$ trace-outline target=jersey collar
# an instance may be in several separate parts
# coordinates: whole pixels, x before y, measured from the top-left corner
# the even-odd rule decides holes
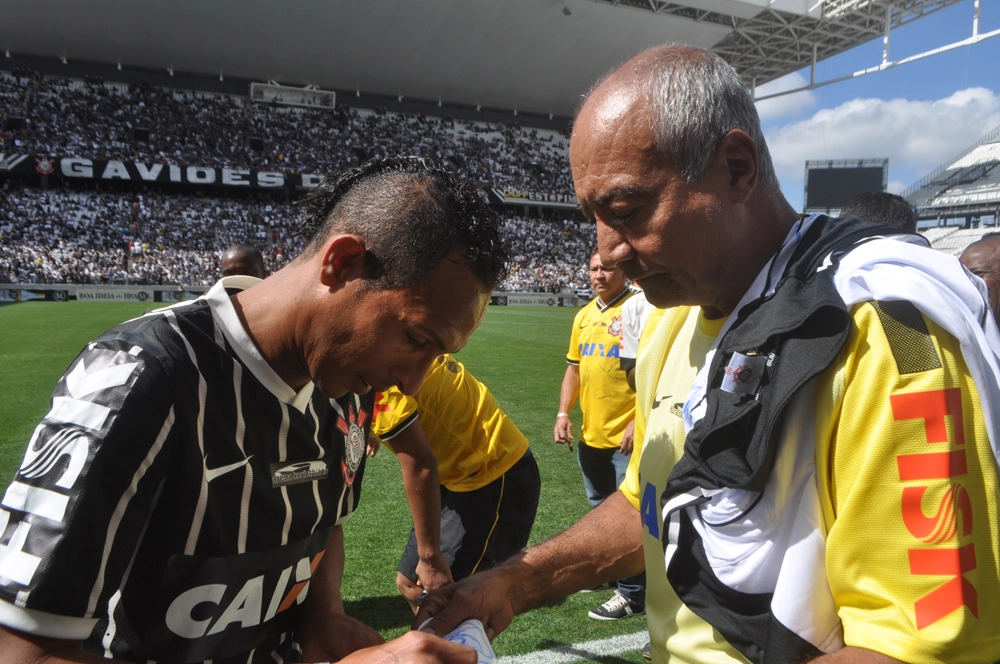
[[[633,292],[630,287],[625,287],[616,297],[606,304],[603,303],[600,296],[596,297],[597,306],[600,312],[604,312],[608,308],[613,306]]]
[[[313,393],[314,383],[310,382],[297,392],[281,379],[265,360],[246,332],[232,303],[228,290],[246,290],[262,280],[253,277],[237,275],[222,278],[203,296],[210,306],[214,319],[240,359],[261,383],[280,400],[292,406],[301,412],[305,412]]]

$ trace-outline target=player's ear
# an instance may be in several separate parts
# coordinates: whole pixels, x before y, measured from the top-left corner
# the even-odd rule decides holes
[[[365,263],[367,256],[366,246],[361,238],[355,235],[337,235],[326,244],[323,255],[320,276],[321,283],[328,288],[336,289],[352,280],[363,278]]]

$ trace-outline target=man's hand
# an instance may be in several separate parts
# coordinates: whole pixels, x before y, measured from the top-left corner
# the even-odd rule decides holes
[[[629,423],[624,430],[619,450],[622,455],[628,455],[632,453],[634,446],[634,433],[635,421],[633,418]]]
[[[417,585],[429,592],[452,583],[453,579],[448,562],[442,554],[438,552],[428,560],[420,559],[416,567],[416,571],[418,578]]]
[[[557,417],[554,429],[554,441],[559,444],[571,444],[573,441],[573,428],[572,423],[568,415],[561,414]]]
[[[344,664],[477,664],[479,654],[472,648],[447,641],[427,633],[412,631],[399,638],[375,647],[358,651],[340,661]],[[314,661],[307,658],[306,661]]]
[[[337,661],[357,651],[386,643],[380,634],[360,621],[342,613],[329,613],[322,622],[318,620],[305,620],[299,635],[299,641],[302,647],[304,662],[326,662]]]
[[[366,451],[367,457],[374,458],[377,454],[379,450],[381,445],[381,441],[376,437],[370,435],[367,440],[367,444]]]
[[[481,621],[490,640],[509,626],[517,612],[512,603],[512,592],[516,579],[509,578],[501,567],[489,571],[476,574],[428,594],[414,619],[414,628],[421,627],[425,631],[441,635],[447,634],[468,618],[476,618]],[[424,626],[428,618],[432,620]]]

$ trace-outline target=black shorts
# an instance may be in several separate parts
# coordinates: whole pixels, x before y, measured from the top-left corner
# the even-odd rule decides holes
[[[540,478],[538,468],[531,451],[527,450],[520,460],[501,477],[482,488],[467,492],[453,492],[441,486],[441,535],[440,548],[450,567],[453,577],[456,581],[499,564],[526,546],[534,522],[540,496]],[[418,558],[415,530],[411,527],[410,536],[398,567],[399,572],[413,581],[417,578],[416,569]]]

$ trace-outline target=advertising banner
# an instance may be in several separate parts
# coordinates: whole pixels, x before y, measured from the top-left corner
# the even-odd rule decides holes
[[[564,194],[537,192],[509,189],[493,188],[493,193],[495,198],[505,205],[529,205],[545,207],[571,208],[575,209],[578,205],[578,200],[574,194]]]
[[[95,302],[120,301],[126,301],[153,302],[154,298],[152,290],[142,289],[126,289],[91,287],[78,287],[76,290],[76,297],[78,301]]]
[[[178,183],[211,186],[255,188],[313,187],[322,179],[323,175],[285,173],[277,171],[256,171],[247,169],[223,168],[194,165],[184,165],[114,160],[94,160],[85,158],[36,155],[8,154],[0,162],[0,169],[14,173],[47,175],[57,177],[111,181],[115,180],[141,182]]]

